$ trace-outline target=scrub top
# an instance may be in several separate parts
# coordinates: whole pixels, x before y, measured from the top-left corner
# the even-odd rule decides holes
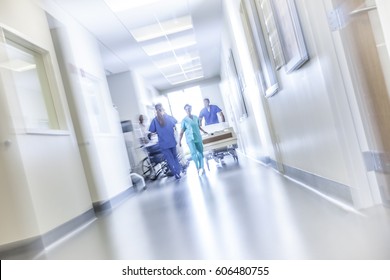
[[[202,109],[199,115],[199,119],[200,118],[204,117],[205,121],[205,125],[216,124],[214,123],[219,123],[218,117],[217,114],[218,113],[222,111],[218,106],[214,105],[209,105],[209,108],[205,108]],[[209,111],[208,109],[209,109],[211,110]]]
[[[199,127],[199,120],[197,116],[192,115],[192,119],[188,116],[184,118],[181,124],[181,128],[185,131],[186,140],[188,144],[190,142],[192,141],[197,143],[201,143],[202,142],[202,138]]]
[[[164,114],[163,117],[165,120],[165,125],[162,127],[158,121],[156,116],[150,124],[149,130],[150,132],[157,133],[158,137],[158,142],[161,149],[167,149],[171,148],[176,147],[176,141],[174,131],[175,125],[177,121],[174,117]]]

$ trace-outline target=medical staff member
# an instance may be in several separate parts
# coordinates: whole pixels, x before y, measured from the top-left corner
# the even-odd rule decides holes
[[[201,110],[199,115],[200,125],[202,125],[203,117],[205,120],[205,126],[209,125],[219,123],[218,115],[220,115],[222,122],[225,122],[225,118],[223,113],[221,109],[216,105],[210,105],[210,101],[207,97],[203,100],[204,104],[204,108]]]
[[[181,147],[181,141],[185,132],[186,137],[186,141],[190,151],[192,159],[195,163],[199,175],[202,175],[204,172],[204,163],[203,148],[202,137],[200,131],[201,131],[207,134],[207,132],[203,130],[200,126],[199,120],[197,116],[191,114],[192,109],[191,105],[187,104],[184,107],[185,112],[186,110],[187,116],[181,121],[181,128],[179,144]]]
[[[158,135],[158,143],[162,153],[167,161],[169,168],[174,175],[176,179],[180,179],[181,166],[178,159],[176,147],[177,143],[175,137],[175,124],[178,122],[175,118],[165,113],[161,103],[155,104],[156,116],[152,121],[149,128],[149,131]]]

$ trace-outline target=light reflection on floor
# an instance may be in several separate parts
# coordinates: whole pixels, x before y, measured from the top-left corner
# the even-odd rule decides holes
[[[147,190],[139,193],[108,213],[100,216],[94,222],[65,240],[47,249],[41,259],[390,259],[390,210],[380,207],[367,210],[364,216],[349,212],[334,205],[299,185],[285,178],[271,169],[242,158],[238,164],[227,158],[225,166],[218,166],[210,161],[211,170],[199,178],[192,163],[185,177],[177,181],[173,178],[163,178],[149,184]]]

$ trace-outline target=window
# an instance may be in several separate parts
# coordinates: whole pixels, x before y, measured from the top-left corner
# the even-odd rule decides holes
[[[182,90],[169,93],[168,95],[170,106],[171,111],[173,116],[180,122],[186,115],[186,111],[185,113],[184,107],[188,102],[192,107],[192,114],[198,116],[200,111],[204,107],[203,100],[201,90],[199,86],[196,86]]]
[[[0,28],[0,78],[2,81],[7,95],[11,100],[13,117],[21,120],[27,131],[37,131],[58,130],[60,127],[53,101],[51,89],[47,71],[47,67],[49,62],[49,53],[14,34],[4,29]]]

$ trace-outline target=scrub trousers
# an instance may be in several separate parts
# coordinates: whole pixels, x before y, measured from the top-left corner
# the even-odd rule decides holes
[[[176,147],[174,147],[172,148],[162,149],[161,151],[163,154],[168,164],[169,168],[173,174],[177,177],[178,176],[180,176],[181,169],[182,169],[177,156],[177,152]]]
[[[192,159],[195,163],[197,170],[204,169],[204,164],[203,147],[203,143],[201,142],[197,142],[191,141],[187,143],[188,147],[189,147]]]

